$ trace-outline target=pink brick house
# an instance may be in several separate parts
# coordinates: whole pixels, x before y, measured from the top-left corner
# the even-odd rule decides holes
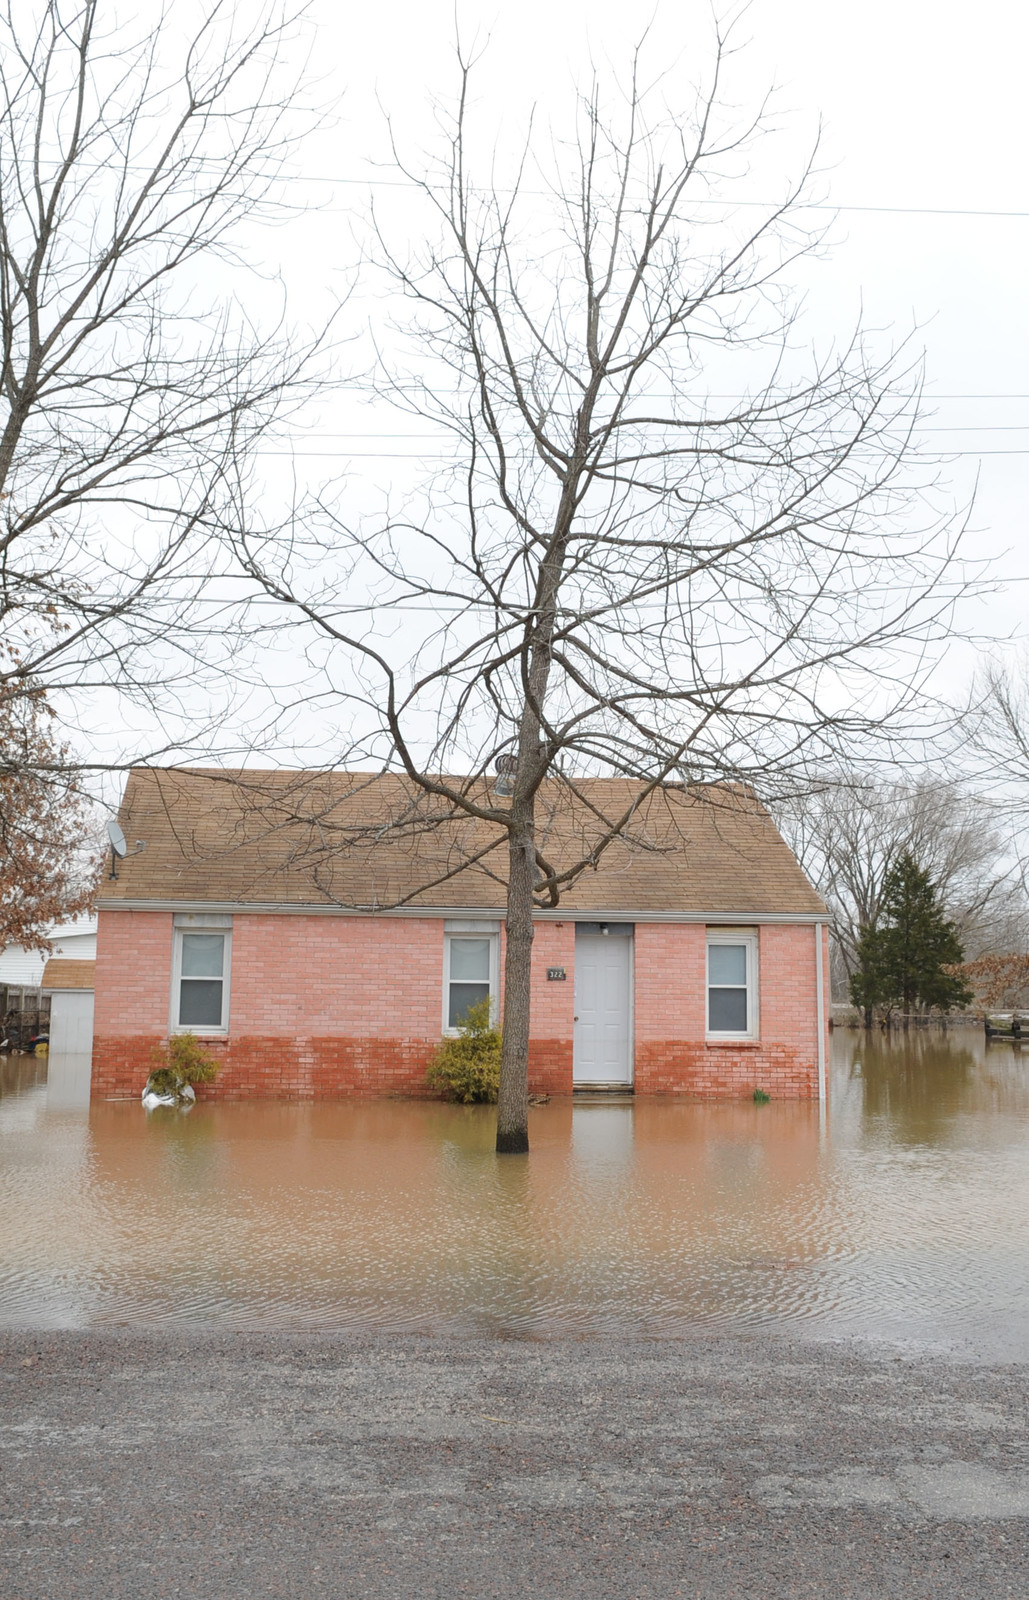
[[[99,912],[92,1089],[95,1098],[139,1095],[154,1046],[177,1030],[200,1034],[223,1060],[223,1071],[205,1096],[303,1099],[425,1093],[425,1067],[439,1039],[477,998],[499,1000],[503,955],[503,835],[493,842],[480,823],[431,818],[402,779],[368,775],[141,768],[130,775],[119,817],[131,851],[104,886]],[[553,908],[538,912],[533,959],[531,1088],[555,1095],[586,1088],[740,1098],[760,1087],[776,1098],[826,1096],[827,911],[760,803],[739,789],[667,786],[647,797],[627,831]],[[626,779],[589,779],[577,784],[579,812],[553,795],[543,841],[549,861],[576,860],[595,812],[624,807],[634,791]]]

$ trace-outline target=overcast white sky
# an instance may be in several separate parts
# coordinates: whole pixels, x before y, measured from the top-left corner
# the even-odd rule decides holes
[[[829,210],[811,216],[831,222],[832,255],[805,270],[812,338],[847,335],[859,314],[888,341],[910,335],[925,353],[930,411],[926,437],[949,461],[944,472],[955,503],[967,500],[978,477],[970,555],[989,558],[997,592],[965,603],[958,623],[979,642],[952,648],[946,670],[947,688],[958,696],[970,678],[984,640],[1025,637],[1029,578],[1025,531],[1029,450],[1029,348],[1024,261],[1029,235],[1025,64],[1029,57],[1029,8],[1012,0],[983,0],[975,7],[938,0],[868,0],[860,9],[813,0],[753,0],[737,30],[741,45],[726,92],[746,114],[772,86],[780,132],[749,181],[754,199],[778,198],[822,129],[817,185]],[[299,209],[290,227],[263,231],[249,246],[284,274],[293,315],[301,316],[344,279],[354,260],[350,213],[363,209],[386,151],[383,108],[410,150],[433,144],[432,98],[454,88],[453,0],[397,0],[377,6],[312,0],[315,96],[338,107],[306,145],[291,196]],[[559,125],[590,73],[624,72],[635,42],[648,27],[647,60],[668,67],[668,101],[711,65],[711,7],[693,0],[662,0],[638,9],[606,0],[519,0],[518,6],[463,1],[456,10],[463,37],[487,46],[476,80],[483,118],[503,154],[520,145],[529,112]],[[299,472],[320,480],[346,468],[356,503],[409,473],[393,452],[419,451],[418,441],[377,439],[376,432],[414,427],[362,407],[358,396],[343,390],[294,441]],[[394,230],[415,219],[403,189],[381,189]]]
[[[925,351],[934,444],[955,458],[948,470],[956,500],[966,497],[979,474],[973,553],[996,556],[1002,592],[967,608],[966,626],[1002,636],[1019,630],[1029,594],[1025,531],[1029,453],[1029,319],[1026,314],[1026,248],[1029,243],[1029,103],[1024,78],[1029,52],[1029,9],[1013,0],[985,0],[974,7],[932,0],[869,0],[859,9],[810,0],[753,0],[738,35],[750,41],[734,65],[729,94],[747,109],[773,84],[784,137],[776,142],[767,173],[754,176],[755,195],[796,169],[821,123],[824,198],[842,209],[831,232],[836,248],[810,276],[813,334],[848,330],[862,306],[866,321],[902,337],[916,325]],[[457,8],[463,35],[490,41],[479,74],[480,95],[502,146],[519,141],[529,109],[560,120],[573,90],[592,70],[622,70],[635,41],[650,22],[649,60],[669,63],[669,91],[709,65],[710,7],[662,0],[651,7],[632,7],[606,0],[520,0],[519,5],[463,4]],[[327,94],[342,93],[336,126],[312,140],[306,158],[311,176],[361,180],[384,150],[380,102],[413,148],[432,142],[429,98],[453,84],[454,7],[449,0],[398,0],[378,8],[316,0],[316,64]],[[285,249],[284,264],[299,284],[348,259],[346,211],[367,193],[360,182],[310,185],[316,213]],[[374,441],[341,439],[327,444],[367,450]]]

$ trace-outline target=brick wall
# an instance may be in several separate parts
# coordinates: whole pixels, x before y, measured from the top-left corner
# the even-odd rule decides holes
[[[705,1042],[706,928],[701,925],[638,924],[636,928],[635,973],[636,1013],[635,1087],[637,1093],[683,1093],[706,1098],[745,1097],[759,1087],[776,1099],[818,1096],[815,934],[812,926],[762,924],[758,930],[759,1039],[752,1042]],[[823,979],[828,996],[827,943],[823,937]]]
[[[531,1002],[532,1008],[532,1035],[529,1064],[530,1090],[537,1093],[570,1094],[572,1090],[572,1038],[574,1003],[574,959],[575,939],[574,924],[570,921],[557,923],[537,923],[534,934]],[[547,981],[547,967],[564,967],[567,977],[562,981]]]
[[[216,1083],[201,1090],[206,1098],[330,1099],[360,1095],[425,1095],[425,1069],[442,1032],[443,919],[383,919],[253,914],[234,918],[229,1039],[209,1042],[224,1064]],[[698,925],[639,924],[635,932],[635,1051],[637,1092],[738,1098],[761,1086],[775,1098],[817,1095],[814,944],[811,926],[762,926],[759,937],[761,1040],[753,1044],[705,1044],[705,929]],[[93,1089],[95,1097],[137,1096],[150,1069],[152,1050],[168,1033],[173,935],[172,913],[116,912],[100,914],[97,953]],[[530,1051],[530,1087],[533,1092],[572,1092],[572,1022],[574,1010],[574,923],[538,923],[533,956],[533,1038]],[[547,967],[564,967],[566,981],[547,981]]]
[[[204,1041],[223,1064],[216,1082],[201,1091],[206,1099],[256,1098],[312,1099],[385,1094],[424,1095],[426,1066],[440,1039],[443,1022],[444,922],[440,919],[383,919],[256,915],[237,915],[233,922],[229,1038]],[[168,1036],[173,940],[172,913],[104,912],[99,917],[92,1094],[101,1098],[139,1095],[150,1069],[153,1048]],[[571,1092],[571,1009],[574,980],[574,926],[570,923],[539,926],[534,949],[534,1034],[530,1062],[531,1092]],[[567,982],[547,983],[546,966],[566,966]]]

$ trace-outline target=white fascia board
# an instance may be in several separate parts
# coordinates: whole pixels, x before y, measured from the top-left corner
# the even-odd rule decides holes
[[[97,921],[95,913],[77,918],[70,922],[55,925],[50,929],[48,936],[51,941],[58,941],[67,937],[82,937],[95,936],[97,927]]]
[[[151,912],[283,915],[363,918],[504,920],[505,908],[408,906],[381,909],[351,908],[336,905],[270,902],[204,902],[197,900],[141,900],[120,899],[99,902],[100,912],[131,911]],[[533,913],[535,921],[564,922],[696,923],[722,925],[789,924],[810,925],[828,920],[825,910],[804,913],[681,909],[662,911],[639,911],[626,908],[613,909],[537,910]]]

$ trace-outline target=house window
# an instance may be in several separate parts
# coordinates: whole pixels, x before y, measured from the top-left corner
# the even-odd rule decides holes
[[[757,940],[755,935],[727,931],[707,935],[707,1032],[709,1036],[729,1038],[757,1037]]]
[[[228,1029],[229,956],[231,937],[228,932],[176,929],[176,941],[172,1024],[174,1029],[202,1033],[222,1033]]]
[[[470,1008],[485,999],[494,1000],[497,992],[498,941],[495,935],[447,934],[446,942],[444,1025],[447,1031],[455,1031],[464,1021]]]

